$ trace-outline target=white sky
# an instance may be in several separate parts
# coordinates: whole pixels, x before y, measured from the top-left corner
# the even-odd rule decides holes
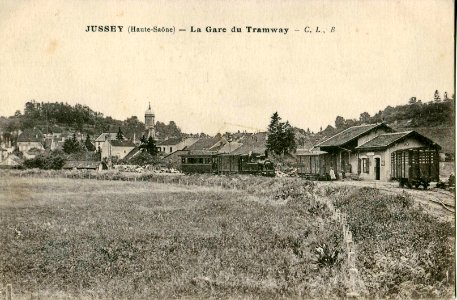
[[[428,102],[436,89],[453,94],[454,80],[453,1],[427,1],[270,1],[173,1],[1,1],[0,9],[0,116],[12,115],[18,108],[22,111],[26,101],[30,100],[87,104],[95,110],[122,120],[136,114],[141,120],[150,100],[158,121],[167,122],[173,120],[186,132],[203,132],[214,134],[228,122],[265,130],[272,112],[276,111],[295,126],[316,130],[329,124],[334,125],[335,117],[356,118],[365,110],[372,114],[388,105],[406,104],[411,95]],[[207,33],[178,32],[174,35],[161,33],[85,33],[86,25],[124,25],[124,32],[128,26],[173,26],[189,30],[190,26],[238,27],[289,27],[289,34]],[[336,33],[321,35],[292,31],[307,26],[336,27]]]

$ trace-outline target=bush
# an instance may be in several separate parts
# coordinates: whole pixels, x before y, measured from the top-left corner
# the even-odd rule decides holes
[[[31,169],[32,168],[36,168],[48,170],[52,169],[55,170],[62,169],[66,161],[66,159],[63,155],[56,154],[50,153],[52,154],[44,155],[46,154],[39,155],[34,158],[30,159],[24,161],[24,167]]]

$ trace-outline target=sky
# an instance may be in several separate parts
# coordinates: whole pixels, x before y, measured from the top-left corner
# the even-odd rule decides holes
[[[389,1],[360,0],[322,1],[177,1],[8,1],[0,1],[0,116],[10,116],[18,109],[22,111],[26,101],[80,103],[113,118],[122,119],[135,115],[142,119],[149,101],[158,121],[167,123],[172,119],[187,133],[205,132],[211,134],[234,129],[265,130],[273,112],[277,111],[283,120],[287,120],[294,126],[315,131],[334,123],[337,114],[347,118],[356,118],[364,111],[373,114],[389,105],[405,104],[412,95],[423,101],[431,100],[435,90],[454,94],[454,44],[453,1]],[[183,28],[186,32],[164,33],[126,33],[127,26]],[[290,28],[287,34],[269,33],[246,33],[246,26]],[[88,25],[108,25],[123,26],[123,32],[85,32]],[[231,28],[235,26],[243,28],[243,33],[205,33],[206,26]],[[321,33],[304,33],[306,25],[312,30],[319,26]],[[190,26],[202,28],[202,33],[190,33]]]

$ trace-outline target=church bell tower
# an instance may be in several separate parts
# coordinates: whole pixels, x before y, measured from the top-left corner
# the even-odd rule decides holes
[[[152,110],[151,107],[150,103],[149,102],[149,106],[145,113],[145,126],[147,138],[151,137],[155,138],[155,115]]]

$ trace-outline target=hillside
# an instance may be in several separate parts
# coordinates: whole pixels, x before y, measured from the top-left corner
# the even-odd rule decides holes
[[[338,115],[335,120],[335,127],[328,125],[325,129],[314,134],[301,129],[296,129],[296,134],[299,147],[308,149],[313,145],[352,126],[359,125],[364,123],[368,124],[384,122],[393,128],[398,131],[404,131],[413,130],[435,141],[443,148],[443,152],[448,153],[455,153],[455,101],[454,96],[450,99],[446,98],[443,100],[438,99],[423,103],[413,97],[410,99],[408,104],[393,107],[389,106],[372,116],[365,112],[361,113],[359,119],[346,119]]]
[[[14,116],[6,117],[0,117],[0,132],[10,133],[29,128],[38,128],[43,132],[80,132],[85,135],[96,136],[103,132],[117,132],[120,127],[126,137],[131,138],[135,135],[138,140],[144,134],[145,124],[136,116],[130,117],[123,121],[114,119],[99,112],[93,111],[90,107],[77,104],[73,106],[66,103],[60,102],[51,103],[37,102],[33,100],[26,103],[24,109],[24,114],[17,110]],[[172,136],[181,137],[182,133],[180,128],[172,120],[167,124],[157,121],[156,124],[156,133],[159,138],[164,138]]]

